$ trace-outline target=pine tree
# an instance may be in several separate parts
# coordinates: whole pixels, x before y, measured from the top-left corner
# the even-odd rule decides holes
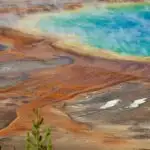
[[[36,118],[32,122],[32,129],[31,131],[27,133],[26,140],[26,150],[52,150],[51,133],[51,132],[50,128],[47,128],[43,130],[41,129],[44,122],[43,116],[42,118],[41,116],[38,109],[34,109],[33,111],[34,113]]]

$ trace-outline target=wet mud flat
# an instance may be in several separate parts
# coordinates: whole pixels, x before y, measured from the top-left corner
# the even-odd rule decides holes
[[[72,64],[74,60],[71,58],[67,56],[58,56],[50,57],[46,59],[42,59],[29,57],[26,57],[18,55],[17,56],[17,52],[12,54],[11,52],[5,51],[0,56],[0,98],[0,103],[1,111],[0,116],[1,120],[0,127],[1,129],[9,125],[9,123],[13,121],[17,116],[16,114],[16,110],[19,106],[29,102],[31,98],[27,96],[15,96],[15,94],[12,94],[12,96],[8,97],[3,93],[3,90],[15,87],[16,85],[24,82],[30,78],[30,73],[33,72],[37,73],[39,71],[46,69],[54,69],[57,67],[64,66],[70,64]]]
[[[37,71],[43,69],[53,69],[56,67],[65,65],[73,63],[73,59],[72,59],[68,57],[62,57],[64,56],[61,57],[53,58],[49,60],[45,61],[39,60],[23,60],[11,61],[0,63],[0,89],[14,87],[14,86],[23,82],[24,82],[29,79],[29,76],[30,72],[35,71]],[[3,100],[0,101],[1,112],[0,115],[1,121],[0,128],[4,128],[5,127],[12,121],[16,118],[16,108],[25,103],[27,103],[29,102],[28,97],[24,96],[18,96],[20,97],[12,96],[7,99]],[[4,94],[2,93],[1,93],[2,95]]]
[[[1,112],[0,120],[10,120],[4,124],[1,124],[0,136],[3,137],[17,136],[19,139],[19,135],[31,128],[32,112],[32,108],[41,108],[41,112],[45,119],[45,123],[52,126],[54,130],[58,130],[58,132],[54,133],[54,145],[58,142],[56,149],[61,150],[61,141],[64,141],[64,148],[70,148],[76,147],[77,150],[80,147],[92,149],[112,149],[117,150],[121,149],[132,150],[146,148],[149,144],[148,138],[143,138],[149,135],[149,92],[150,88],[149,81],[149,76],[150,64],[147,62],[141,62],[127,61],[112,59],[96,58],[88,56],[78,55],[70,52],[64,51],[52,45],[52,41],[45,39],[37,38],[19,33],[18,38],[14,31],[10,31],[13,35],[9,34],[7,38],[6,29],[2,36],[6,39],[15,39],[14,46],[16,48],[5,52],[0,56],[0,78],[2,82],[0,84],[0,102]],[[75,146],[72,142],[74,138],[79,139]],[[59,136],[63,136],[63,138],[58,138]],[[10,116],[10,113],[15,115]],[[85,146],[87,142],[88,147]],[[9,140],[9,138],[4,140]]]
[[[150,106],[149,102],[150,94],[149,96],[150,89],[149,84],[147,87],[144,83],[136,82],[125,82],[127,83],[122,83],[113,87],[107,88],[107,90],[102,93],[101,91],[94,92],[88,93],[74,99],[75,100],[65,102],[62,108],[63,108],[68,115],[69,115],[72,120],[78,121],[83,123],[87,123],[89,125],[94,129],[97,129],[102,128],[103,125],[107,130],[108,125],[108,124],[113,126],[118,125],[122,125],[131,126],[127,129],[131,130],[128,132],[134,132],[138,134],[137,139],[139,135],[141,132],[141,138],[143,137],[144,139],[144,133],[147,140],[150,137],[146,135],[149,134],[149,123],[150,125],[149,118],[150,112],[149,110]],[[141,99],[141,103],[135,104],[135,102],[140,102]],[[136,138],[135,134],[132,136]]]

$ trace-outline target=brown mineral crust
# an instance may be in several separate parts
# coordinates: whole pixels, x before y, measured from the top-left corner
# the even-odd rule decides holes
[[[83,7],[83,4],[81,3],[77,3],[73,4],[66,4],[64,5],[64,9],[69,10],[73,10],[78,9]]]
[[[32,6],[30,4],[26,3],[28,6],[25,8],[21,7],[23,8],[17,6],[16,2],[14,2],[14,3],[11,7],[7,8],[6,7],[0,8],[0,12],[1,14],[6,13],[15,13],[22,16],[23,15],[27,13],[29,14],[33,13],[42,12],[52,12],[50,11],[58,9],[57,6],[53,5],[55,4],[44,5],[38,6],[40,5]],[[84,5],[84,3],[80,2],[76,3],[78,2],[71,2],[69,3],[65,3],[63,8],[67,10],[74,10],[82,8]],[[102,0],[103,2],[114,3],[118,2],[120,3],[124,2],[122,3],[131,2],[144,2],[144,0]]]
[[[37,74],[31,74],[30,79],[23,83],[11,88],[5,89],[0,90],[0,91],[7,96],[5,98],[12,96],[10,95],[20,96],[20,95],[24,96],[28,96],[35,99],[30,103],[25,105],[24,105],[17,110],[18,118],[5,130],[0,131],[0,135],[4,135],[8,133],[11,134],[11,130],[12,128],[12,132],[16,132],[17,130],[21,130],[20,127],[24,126],[23,129],[27,128],[24,125],[26,124],[25,118],[31,113],[33,108],[41,107],[47,104],[54,103],[58,103],[59,101],[68,100],[77,95],[84,92],[92,91],[105,88],[122,82],[132,80],[137,78],[134,77],[129,75],[125,75],[118,73],[110,72],[106,70],[94,66],[89,64],[89,66],[88,67],[88,62],[84,61],[84,64],[80,64],[80,65],[77,63],[63,67],[60,67],[54,70],[48,70],[42,71]],[[57,126],[62,126],[60,122]],[[50,119],[51,124],[54,121]],[[64,129],[66,126],[65,124]],[[24,121],[21,120],[23,119]],[[8,130],[9,132],[6,131]]]
[[[31,6],[31,5],[25,8],[21,7],[23,8],[17,6],[17,5],[14,1],[14,6],[13,4],[10,8],[2,7],[4,8],[0,8],[0,12],[1,14],[4,13],[11,13],[9,12],[14,13],[15,13],[19,15],[23,15],[22,14],[24,15],[24,13],[28,13],[28,14],[32,13],[41,12],[46,12],[44,11],[48,12],[53,10],[56,9],[56,6],[52,4],[47,5],[43,5],[39,6],[38,5],[34,6]]]
[[[17,117],[8,127],[1,130],[0,132],[0,136],[4,136],[15,135],[19,134],[31,128],[32,108],[41,108],[44,117],[47,123],[55,127],[63,129],[76,133],[84,135],[89,137],[89,139],[96,139],[98,144],[100,137],[103,142],[111,145],[126,144],[127,141],[123,139],[116,139],[113,134],[106,133],[102,131],[97,132],[89,132],[89,128],[88,125],[76,122],[71,120],[65,113],[61,114],[57,109],[53,108],[53,104],[68,100],[82,93],[104,89],[111,86],[124,82],[132,80],[143,79],[148,79],[149,64],[145,63],[139,63],[130,61],[110,60],[99,58],[86,57],[60,51],[55,48],[51,47],[49,43],[41,42],[44,39],[38,38],[34,39],[34,36],[27,36],[19,32],[16,36],[15,32],[10,30],[11,35],[10,33],[3,29],[2,35],[10,41],[15,38],[15,46],[21,43],[15,51],[15,55],[8,52],[10,57],[12,56],[18,58],[19,54],[23,54],[21,59],[25,59],[34,57],[43,60],[45,60],[62,55],[70,57],[75,60],[74,64],[67,65],[58,67],[54,69],[45,69],[38,72],[34,71],[29,74],[29,79],[12,87],[0,89],[0,100],[3,100],[13,96],[17,97],[22,96],[27,96],[32,102],[23,105],[17,109]],[[33,43],[38,43],[39,40],[41,43],[37,47],[29,45]],[[40,51],[42,52],[43,49],[43,54],[40,55]],[[10,59],[6,57],[5,61]]]
[[[39,42],[43,40],[42,37],[37,37],[29,34],[25,34],[17,30],[9,28],[4,27],[0,27],[0,34],[1,38],[4,37],[2,38],[7,38],[8,41],[12,41],[13,43],[13,45],[14,43],[16,47],[26,45],[28,45]]]

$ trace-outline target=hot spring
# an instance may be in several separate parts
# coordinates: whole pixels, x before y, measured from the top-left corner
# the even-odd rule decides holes
[[[50,34],[69,35],[67,34],[74,35],[79,37],[82,44],[88,45],[99,49],[103,49],[107,51],[112,51],[124,56],[150,56],[150,4],[140,4],[136,5],[132,5],[116,7],[91,7],[84,9],[84,8],[78,11],[68,11],[64,13],[61,13],[57,15],[53,15],[42,17],[38,23],[37,22],[37,27],[44,32],[49,32]]]

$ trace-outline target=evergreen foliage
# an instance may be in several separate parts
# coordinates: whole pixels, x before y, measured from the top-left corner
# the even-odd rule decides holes
[[[36,119],[35,117],[35,121],[34,119],[32,125],[32,129],[31,131],[27,133],[26,142],[26,150],[52,150],[51,133],[51,132],[50,128],[46,128],[43,130],[42,131],[42,126],[44,122],[43,116],[42,118],[41,116],[38,109],[37,109],[32,111],[34,112]]]

